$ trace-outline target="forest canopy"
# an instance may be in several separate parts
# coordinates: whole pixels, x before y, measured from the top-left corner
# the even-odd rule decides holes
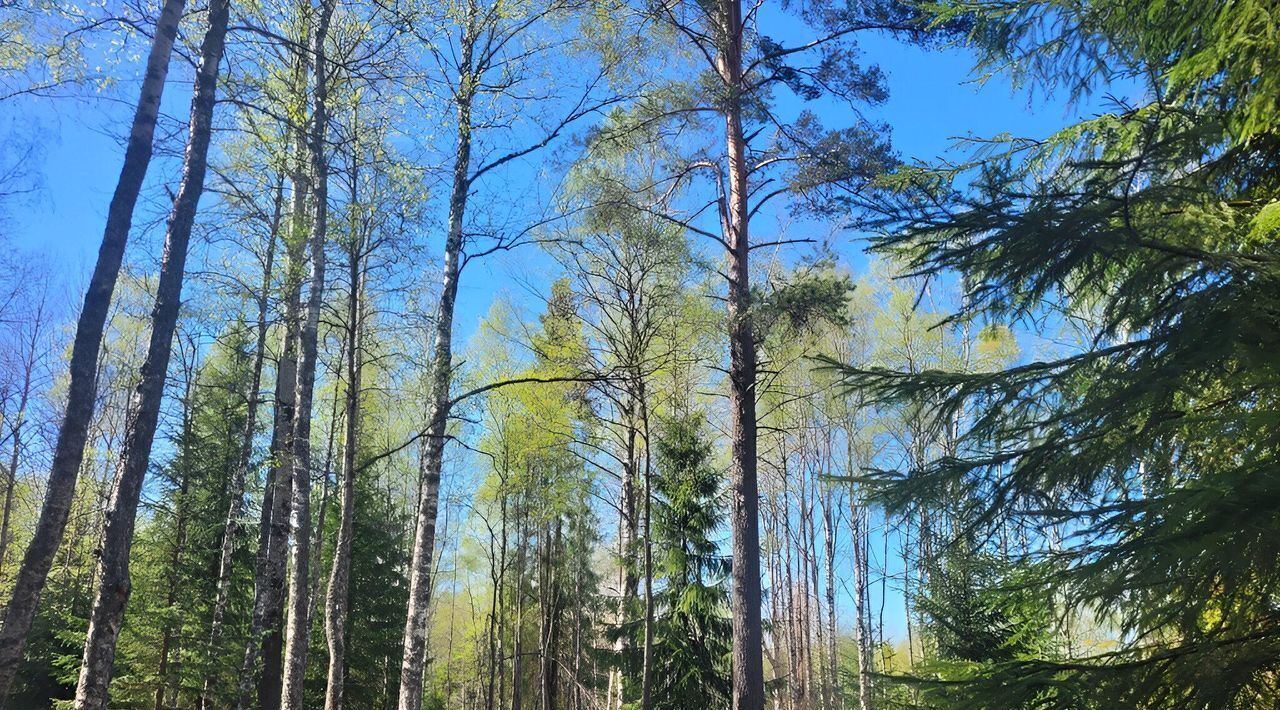
[[[1268,0],[663,0],[118,0],[30,0],[0,4],[0,708],[528,710],[876,710],[894,708],[1262,708],[1280,704],[1280,343],[1280,11]]]

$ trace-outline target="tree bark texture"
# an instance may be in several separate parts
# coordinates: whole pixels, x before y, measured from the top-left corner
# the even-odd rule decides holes
[[[720,0],[723,44],[717,57],[721,78],[727,90],[723,105],[728,170],[727,203],[724,218],[724,240],[728,246],[728,319],[731,440],[732,622],[732,710],[762,710],[765,702],[762,655],[759,502],[757,459],[756,383],[757,357],[750,304],[748,174],[741,97],[744,91],[742,45],[742,16],[740,0]]]
[[[443,283],[436,323],[429,401],[430,417],[426,430],[425,453],[422,459],[421,483],[410,572],[409,598],[402,653],[401,676],[398,703],[399,710],[421,710],[432,568],[443,456],[451,407],[452,359],[452,326],[459,281],[464,219],[470,182],[472,85],[468,77],[463,77],[456,100],[458,130],[445,251]],[[461,67],[470,67],[473,41],[465,34],[461,46]]]
[[[346,627],[354,517],[356,461],[360,416],[362,307],[361,302],[363,241],[357,237],[359,226],[353,224],[354,230],[350,247],[348,276],[351,289],[348,295],[347,312],[346,348],[349,354],[347,360],[345,404],[346,408],[341,479],[339,483],[339,523],[327,595],[325,625],[329,654],[325,703],[326,710],[340,710],[343,704]]]
[[[289,447],[296,403],[297,352],[299,332],[298,315],[301,308],[301,278],[299,274],[302,267],[308,192],[304,166],[298,165],[291,179],[292,184],[290,238],[286,241],[285,332],[276,372],[275,405],[269,467],[259,529],[259,542],[255,565],[255,585],[254,606],[241,674],[237,710],[252,707],[255,674],[260,658],[262,669],[256,683],[257,707],[261,710],[276,710],[279,706],[281,691],[282,620],[292,482],[292,470]]]
[[[189,132],[181,180],[168,221],[160,276],[151,321],[152,331],[139,383],[134,393],[99,558],[99,580],[89,625],[75,698],[76,710],[98,710],[105,709],[117,640],[130,590],[129,563],[137,506],[156,428],[180,305],[188,248],[206,173],[218,74],[223,52],[229,12],[229,0],[212,0],[209,7],[209,24],[202,43],[192,99]]]
[[[213,610],[211,616],[208,647],[211,651],[216,648],[221,636],[223,622],[230,592],[235,541],[239,533],[240,521],[243,512],[246,481],[252,456],[254,438],[257,431],[257,416],[261,401],[260,392],[269,325],[267,321],[270,289],[283,206],[283,176],[276,187],[268,238],[268,247],[263,266],[263,277],[257,300],[256,340],[244,430],[230,488],[228,508],[224,521]],[[215,676],[206,677],[199,703],[201,710],[211,710],[208,702]]]
[[[73,499],[94,410],[98,361],[104,329],[131,227],[133,213],[153,152],[154,132],[177,29],[185,7],[185,0],[165,0],[159,15],[117,185],[111,201],[98,257],[84,299],[71,352],[67,401],[54,452],[45,498],[32,539],[21,563],[0,632],[0,705],[4,704],[23,654],[41,593],[63,537]]]
[[[284,710],[301,710],[310,625],[308,600],[310,552],[310,485],[311,481],[310,440],[312,409],[318,350],[318,329],[325,285],[325,248],[327,240],[327,196],[328,168],[326,146],[328,127],[327,100],[327,73],[325,44],[336,0],[325,0],[322,4],[312,43],[314,83],[313,115],[309,139],[313,198],[313,215],[310,239],[311,259],[310,287],[305,320],[301,328],[292,444],[293,488],[291,519],[292,545],[290,555],[292,573],[288,587],[285,652],[281,703]]]

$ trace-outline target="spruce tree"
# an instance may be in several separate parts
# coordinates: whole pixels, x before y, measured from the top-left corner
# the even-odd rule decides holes
[[[877,476],[879,499],[896,508],[915,500],[963,501],[967,531],[990,534],[1010,516],[1043,530],[1055,527],[1069,532],[1062,545],[1032,544],[1024,561],[1036,563],[1039,594],[1114,621],[1113,650],[1079,650],[1062,658],[1038,652],[986,663],[947,681],[946,704],[967,707],[1270,707],[1280,701],[1275,685],[1280,624],[1273,602],[1280,587],[1276,421],[1277,231],[1276,43],[1277,19],[1267,3],[1093,1],[1084,3],[1026,2],[949,3],[943,18],[965,17],[989,67],[1011,63],[1019,77],[1078,94],[1118,80],[1138,88],[1141,96],[1039,141],[1008,141],[962,164],[900,169],[872,209],[881,232],[875,248],[900,255],[918,275],[957,273],[968,287],[961,319],[986,319],[1034,327],[1066,321],[1089,324],[1079,348],[991,373],[907,372],[865,367],[846,367],[846,384],[876,400],[927,398],[941,403],[939,416],[963,423],[955,452],[915,471]]]
[[[655,504],[652,530],[655,559],[655,577],[660,586],[655,590],[654,663],[652,698],[653,708],[728,708],[730,696],[729,673],[732,645],[728,587],[729,560],[722,553],[716,533],[726,522],[726,508],[720,490],[720,472],[710,465],[713,447],[704,432],[703,415],[696,413],[671,418],[661,424],[655,438],[657,473],[654,477]]]
[[[218,339],[194,378],[184,424],[170,441],[175,455],[158,470],[153,485],[159,498],[141,522],[134,560],[135,590],[122,631],[112,696],[120,702],[151,703],[154,697],[164,706],[194,704],[206,677],[221,680],[211,684],[213,704],[230,706],[236,667],[232,660],[239,645],[236,638],[223,638],[214,649],[198,642],[211,619],[221,553],[222,522],[238,460],[252,374],[249,332],[243,321],[236,321]],[[240,583],[250,575],[249,531],[242,531],[234,546],[231,574]],[[246,621],[247,583],[228,599],[227,621],[234,629]]]

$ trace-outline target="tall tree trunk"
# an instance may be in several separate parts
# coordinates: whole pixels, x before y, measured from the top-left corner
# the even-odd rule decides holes
[[[259,528],[259,543],[255,563],[255,592],[251,626],[240,676],[237,710],[244,710],[253,705],[254,678],[260,656],[263,669],[257,683],[257,707],[261,710],[277,710],[281,695],[282,619],[292,481],[292,468],[289,449],[296,401],[297,351],[299,334],[298,315],[301,308],[301,278],[308,193],[305,167],[299,164],[291,177],[292,188],[289,238],[286,242],[285,329],[276,375],[274,398],[275,404],[269,466]],[[300,68],[298,74],[305,74],[305,68]]]
[[[721,0],[720,20],[723,43],[718,58],[720,77],[727,89],[723,107],[728,168],[727,205],[724,216],[724,240],[728,247],[728,319],[731,438],[732,624],[732,710],[763,710],[765,698],[762,650],[756,400],[756,350],[750,303],[748,175],[741,97],[744,93],[741,0]]]
[[[837,639],[838,629],[836,603],[835,546],[835,528],[834,509],[837,501],[832,498],[835,494],[831,486],[825,486],[822,502],[822,509],[824,540],[825,584],[825,599],[827,614],[826,640],[827,646],[827,707],[839,709],[842,705],[842,692],[839,673],[839,657]]]
[[[247,476],[252,457],[253,443],[257,430],[257,417],[261,399],[260,392],[269,325],[267,319],[274,262],[283,207],[283,174],[276,183],[271,220],[269,226],[267,251],[263,264],[263,276],[257,300],[256,338],[245,423],[230,489],[227,514],[224,521],[218,568],[214,605],[211,617],[208,649],[211,654],[215,652],[220,638],[231,586],[235,541],[238,534],[243,507]],[[217,675],[211,672],[205,679],[198,705],[202,710],[210,710],[209,699]],[[264,499],[264,507],[270,504]]]
[[[328,572],[322,574],[323,541],[326,539],[329,504],[335,488],[340,487],[340,481],[335,480],[331,487],[329,474],[333,469],[333,453],[335,449],[337,432],[340,427],[345,428],[345,400],[335,391],[331,405],[329,424],[327,430],[325,454],[320,472],[321,483],[320,502],[311,538],[311,572],[309,584],[309,618],[314,618],[318,604],[323,601],[327,602],[327,594],[321,595],[321,579],[328,580]],[[345,337],[340,345],[334,372],[342,372],[347,361],[346,342]]]
[[[517,506],[516,572],[514,589],[515,603],[515,612],[513,630],[513,646],[511,679],[512,689],[510,710],[523,710],[523,653],[522,633],[525,597],[522,589],[526,567],[526,548],[527,536],[524,524],[525,518],[520,515],[520,506]]]
[[[36,527],[20,567],[0,631],[0,706],[5,702],[23,654],[40,595],[61,542],[74,496],[95,403],[97,369],[102,338],[132,221],[133,211],[153,153],[153,136],[177,28],[185,6],[185,0],[164,0],[157,23],[129,136],[124,161],[109,208],[101,246],[79,316],[70,359],[70,377],[66,405],[55,448],[44,501]]]
[[[779,470],[782,487],[782,507],[781,511],[783,558],[783,578],[784,600],[783,605],[786,618],[787,658],[787,693],[789,710],[800,710],[802,691],[800,680],[800,647],[797,618],[799,607],[795,598],[796,587],[793,572],[796,567],[795,560],[794,537],[792,531],[790,484],[788,452],[785,437],[780,444],[781,453]]]
[[[915,634],[913,622],[913,605],[911,581],[912,577],[911,542],[911,519],[908,515],[903,521],[903,530],[901,544],[901,555],[903,570],[903,604],[906,625],[908,658],[909,668],[915,668]]]
[[[621,587],[617,607],[616,626],[625,627],[632,612],[632,603],[638,595],[639,581],[636,566],[635,544],[638,539],[639,521],[637,499],[638,477],[638,434],[635,397],[628,393],[622,419],[626,428],[625,439],[625,450],[620,495],[620,512],[618,544],[619,568]],[[621,670],[615,670],[610,672],[610,684],[606,710],[620,710],[624,702],[626,685]],[[614,650],[617,658],[625,660],[628,656],[630,643],[629,634],[619,634],[614,644]]]
[[[307,239],[310,232],[308,209],[311,187],[308,135],[302,126],[296,125],[292,129],[295,152],[291,181],[290,226],[286,246],[285,307],[282,321],[286,329],[276,372],[275,395],[276,406],[271,443],[271,458],[259,532],[259,545],[255,571],[255,604],[242,670],[237,710],[244,710],[252,705],[251,696],[255,671],[261,655],[261,671],[257,678],[257,707],[263,710],[276,710],[280,707],[283,681],[284,612],[293,485],[292,443],[297,399],[296,388],[301,329],[302,289]],[[292,82],[293,99],[304,106],[312,62],[305,51],[295,52]],[[304,22],[303,33],[295,46],[304,48],[310,44],[310,25]]]
[[[785,631],[784,612],[782,608],[783,594],[782,554],[783,536],[779,519],[777,495],[773,495],[770,501],[770,513],[766,519],[770,534],[774,543],[769,551],[766,563],[768,567],[770,583],[770,597],[772,625],[770,635],[773,649],[766,648],[773,673],[772,681],[776,684],[784,680],[785,669],[780,656],[785,639],[782,633]],[[782,705],[780,695],[776,693],[773,702],[773,707],[779,709]]]
[[[506,566],[507,524],[507,506],[506,483],[508,479],[507,470],[507,441],[504,435],[503,440],[502,475],[502,485],[498,503],[500,515],[498,550],[495,556],[491,544],[490,577],[493,584],[489,615],[488,652],[488,677],[485,695],[485,710],[495,710],[495,702],[500,702],[495,692],[497,680],[501,673],[499,668],[502,644],[500,639],[503,627],[503,601],[502,589]]]
[[[804,635],[805,613],[805,576],[803,540],[804,536],[803,489],[795,491],[795,519],[789,519],[790,532],[788,537],[791,549],[788,567],[788,573],[791,582],[789,603],[794,653],[792,676],[794,705],[795,710],[807,710],[807,689],[805,684],[806,652]],[[801,477],[798,482],[803,485]]]
[[[325,285],[325,249],[327,238],[327,196],[328,168],[326,148],[329,121],[327,111],[328,86],[325,47],[330,22],[337,0],[323,0],[312,42],[314,85],[313,114],[309,139],[313,198],[313,215],[310,239],[311,260],[310,287],[305,319],[300,333],[295,412],[292,433],[293,494],[291,517],[292,546],[290,556],[292,572],[288,588],[285,655],[281,702],[284,710],[300,710],[302,706],[310,623],[308,602],[310,550],[310,486],[311,480],[310,437],[313,399],[318,349],[318,329]]]
[[[636,391],[643,437],[644,454],[643,471],[643,520],[644,542],[643,555],[645,584],[643,653],[642,658],[642,683],[641,706],[642,710],[649,710],[653,707],[652,694],[653,652],[654,634],[653,558],[651,526],[653,493],[652,488],[652,474],[647,393],[643,377],[639,372],[640,364],[636,363]]]
[[[572,693],[570,707],[574,710],[580,710],[584,707],[583,696],[585,685],[582,681],[581,665],[583,656],[582,649],[583,636],[582,632],[584,611],[580,605],[575,605],[574,612],[573,643]],[[583,582],[577,569],[575,568],[574,590],[580,588]]]
[[[294,407],[294,382],[296,378],[297,332],[296,319],[289,319],[287,314],[300,308],[298,294],[295,290],[286,296],[286,331],[277,373],[271,455],[260,527],[258,556],[255,567],[255,603],[241,676],[238,708],[250,708],[255,675],[260,655],[262,668],[256,685],[257,705],[262,710],[276,710],[279,706],[281,681],[282,629],[284,586],[287,567],[286,556],[292,485],[292,467],[289,460],[288,445]]]
[[[869,626],[869,609],[867,608],[869,571],[868,554],[864,524],[864,512],[858,505],[855,497],[851,495],[851,521],[854,555],[855,635],[858,657],[859,695],[859,710],[872,710],[872,665]]]
[[[6,537],[8,529],[7,519],[5,524],[0,530],[0,585],[3,581],[3,567],[7,550]],[[16,482],[16,473],[12,464],[8,471],[0,471],[4,476],[6,487],[6,499],[12,499]],[[7,389],[0,392],[0,423],[8,421],[9,394]]]
[[[559,657],[560,615],[559,580],[554,566],[559,547],[561,523],[558,517],[549,523],[544,533],[542,568],[542,583],[543,611],[540,632],[540,666],[541,710],[555,710],[558,698]]]
[[[805,601],[806,623],[806,656],[808,660],[806,680],[810,699],[809,707],[817,707],[823,700],[824,694],[818,690],[823,676],[822,655],[823,646],[822,639],[821,610],[819,599],[819,579],[816,535],[815,508],[814,502],[817,496],[813,469],[809,468],[807,476],[809,483],[805,505],[806,525],[806,546],[805,557],[807,565],[807,575]]]
[[[458,128],[445,252],[443,282],[436,322],[430,389],[430,418],[426,430],[425,452],[422,461],[421,482],[410,571],[409,597],[402,652],[401,679],[398,703],[399,710],[421,710],[426,650],[426,640],[441,472],[451,403],[452,361],[452,327],[459,279],[464,220],[470,180],[473,81],[465,69],[455,101]],[[461,67],[471,68],[474,41],[468,19],[461,45]]]
[[[501,568],[501,577],[495,585],[495,593],[498,597],[498,621],[496,626],[498,635],[497,663],[498,686],[497,695],[499,708],[506,705],[506,675],[503,671],[505,642],[503,635],[506,626],[508,603],[505,591],[509,553],[508,519],[510,515],[508,508],[509,489],[505,488],[510,479],[509,454],[504,459],[504,474],[503,478],[504,492],[502,504],[501,546],[500,550]],[[519,507],[515,511],[518,519]],[[508,444],[504,438],[504,448]]]
[[[21,434],[20,417],[19,424],[11,427],[11,434],[14,439],[13,453],[10,458],[8,467],[2,471],[5,490],[2,516],[0,516],[0,584],[3,584],[3,568],[8,552],[9,531],[11,524],[12,507],[16,492],[17,464],[20,456]],[[0,421],[6,420],[7,397],[0,404]]]
[[[118,635],[130,590],[129,559],[140,492],[150,458],[179,311],[188,247],[206,172],[218,75],[228,22],[229,0],[210,0],[209,26],[203,38],[191,106],[190,125],[181,181],[168,222],[163,261],[151,320],[152,332],[139,383],[134,394],[99,560],[100,580],[91,615],[75,699],[77,710],[99,710],[105,708]]]
[[[348,605],[349,579],[353,536],[355,483],[359,423],[362,357],[361,353],[362,317],[361,305],[363,240],[358,237],[359,223],[354,225],[348,257],[348,274],[350,286],[347,308],[346,348],[348,352],[346,377],[344,442],[343,446],[342,475],[339,485],[339,523],[327,595],[325,625],[329,654],[325,710],[340,710],[343,703],[345,652],[345,628]],[[353,175],[353,196],[356,179]]]

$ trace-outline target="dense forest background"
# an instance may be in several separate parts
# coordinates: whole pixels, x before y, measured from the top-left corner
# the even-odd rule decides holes
[[[1280,11],[1270,0],[760,0],[146,0],[20,0],[0,3],[0,697],[2,707],[527,709],[1256,708],[1280,706],[1280,416],[1274,387],[1280,379]],[[947,94],[896,112],[890,84],[929,83],[934,72],[1012,94],[988,109],[1027,115],[1004,124],[947,107]],[[894,144],[923,124],[958,140],[946,151]],[[66,194],[84,175],[109,175],[110,194]],[[1050,127],[1035,135],[983,134],[993,125]]]

